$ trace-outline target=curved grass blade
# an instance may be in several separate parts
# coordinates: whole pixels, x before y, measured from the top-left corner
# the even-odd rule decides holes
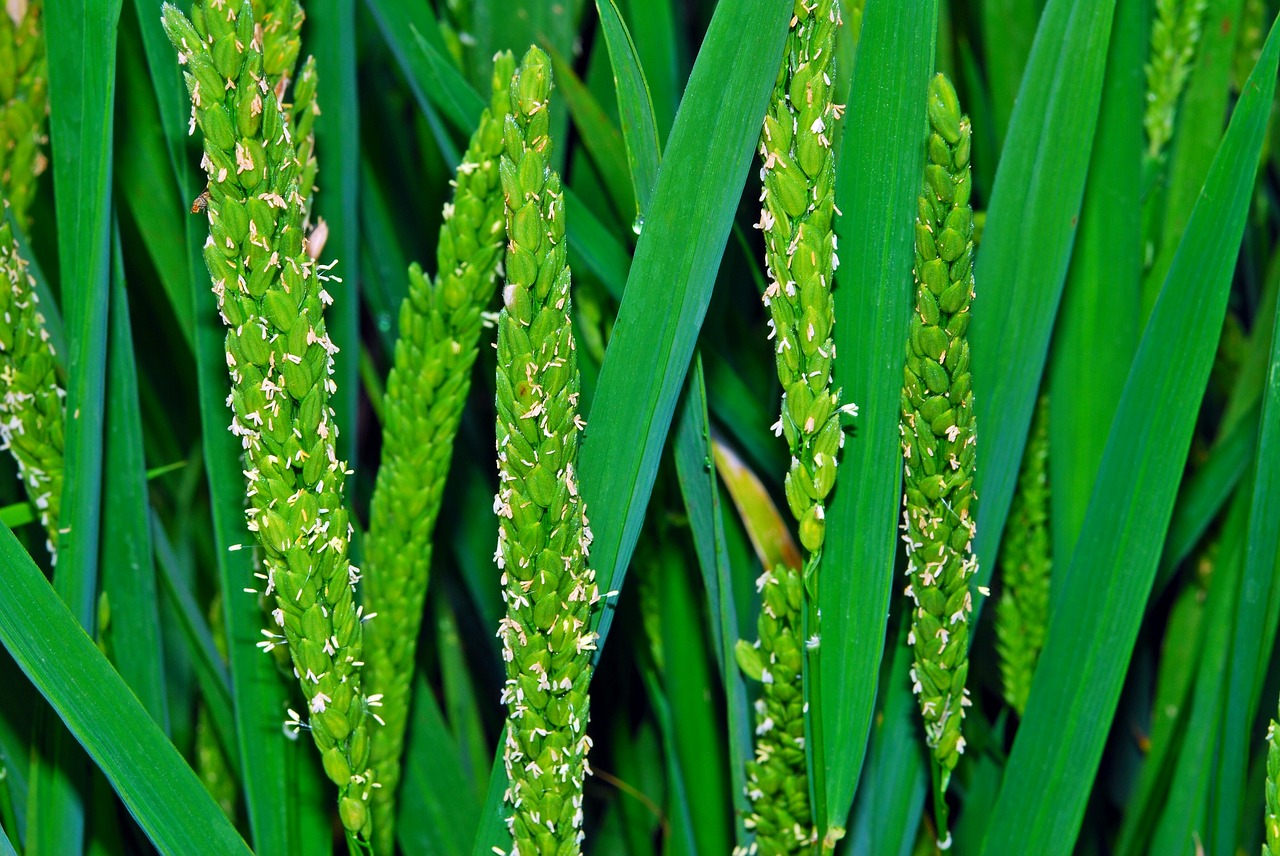
[[[248,853],[246,846],[206,790],[43,577],[41,572],[7,528],[0,529],[0,593],[7,608],[0,610],[0,640],[100,768],[150,839],[163,853]]]
[[[1197,407],[1206,385],[1246,215],[1280,61],[1280,28],[1274,28],[1241,97],[1140,345],[1112,429],[1088,513],[1055,610],[1026,711],[1009,762],[983,852],[991,855],[1013,852],[1070,853],[1079,830],[1158,561],[1190,441]],[[1161,431],[1148,432],[1151,415],[1161,413]]]
[[[697,578],[680,550],[669,544],[647,552],[659,562],[637,573],[654,575],[656,608],[662,643],[667,653],[659,667],[645,670],[663,744],[669,785],[668,806],[673,825],[672,854],[729,853],[735,837],[740,844],[746,836],[735,834],[736,821],[733,800],[744,788],[729,783],[739,775],[732,770],[718,706],[708,702],[716,696],[712,687],[716,679],[707,655],[714,650],[707,639],[710,628],[705,624]],[[707,605],[714,609],[708,592]],[[637,563],[646,561],[638,554]]]
[[[908,622],[904,622],[892,638],[895,642],[882,670],[881,685],[882,702],[870,738],[865,770],[854,804],[845,856],[909,856],[916,839],[929,785],[928,754],[923,742],[919,737],[918,703],[912,692],[908,672],[911,667],[912,653],[906,643]]]
[[[180,626],[200,692],[200,699],[207,712],[233,775],[239,777],[241,770],[233,716],[229,672],[214,643],[212,631],[179,569],[179,562],[157,513],[152,509],[151,523],[161,587],[170,603]]]
[[[1147,845],[1163,804],[1186,730],[1191,706],[1190,697],[1206,633],[1206,605],[1205,588],[1197,582],[1184,587],[1178,594],[1169,612],[1159,659],[1151,705],[1151,718],[1147,733],[1150,745],[1128,801],[1115,850],[1116,856],[1140,856],[1147,852]],[[1207,550],[1197,574],[1202,579],[1205,571],[1212,573]]]
[[[634,164],[629,161],[630,149],[602,106],[571,66],[558,52],[551,50],[557,94],[562,97],[586,151],[601,177],[616,211],[628,217],[637,206],[637,196],[633,182],[631,168]]]
[[[850,810],[870,732],[883,653],[896,547],[902,464],[899,420],[905,340],[912,309],[913,228],[924,161],[927,83],[933,69],[937,2],[910,5],[873,3],[865,11],[845,123],[859,132],[845,135],[836,176],[837,235],[841,261],[835,293],[836,338],[841,345],[835,364],[835,385],[843,389],[842,401],[856,403],[862,413],[843,448],[834,495],[826,512],[827,536],[818,599],[824,615],[820,675],[829,826],[842,826]]]
[[[400,846],[404,852],[429,856],[466,856],[471,842],[471,835],[480,816],[480,801],[470,797],[474,791],[460,763],[455,736],[445,721],[429,686],[420,677],[415,684],[412,725],[405,761],[400,803],[402,807],[396,827]]]
[[[999,142],[1004,139],[1037,28],[1038,21],[1044,4],[1035,0],[999,0],[981,5],[982,34],[986,47],[984,62],[989,86],[993,126],[987,133],[996,139],[998,152]]]
[[[25,842],[27,824],[29,743],[32,733],[33,712],[27,703],[32,693],[30,686],[9,654],[0,644],[0,682],[11,690],[0,699],[0,765],[5,771],[4,791],[0,796],[4,800],[2,816],[8,830],[20,846]]]
[[[1179,566],[1190,554],[1221,510],[1252,462],[1258,437],[1260,407],[1256,404],[1232,429],[1213,446],[1208,458],[1180,487],[1154,586],[1153,593],[1159,594],[1173,577]]]
[[[116,188],[136,223],[144,226],[138,232],[159,278],[184,340],[194,350],[194,323],[183,234],[183,217],[190,203],[183,204],[173,170],[171,155],[155,98],[154,83],[147,67],[144,47],[137,29],[136,13],[130,6],[125,12],[126,24],[121,27],[118,83],[122,101],[121,116],[130,128],[130,142],[116,153]]]
[[[731,447],[718,439],[712,443],[713,460],[720,473],[725,487],[731,498],[762,568],[771,568],[781,565],[788,568],[803,567],[803,561],[788,524],[762,481],[741,459]]]
[[[439,48],[423,35],[439,28],[431,5],[426,3],[405,3],[400,0],[367,0],[367,4],[393,53],[402,68],[418,103],[423,106],[430,100],[456,128],[467,134],[471,134],[485,103]]]
[[[653,99],[655,122],[660,144],[664,141],[672,125],[679,103],[688,69],[688,62],[680,40],[682,33],[677,20],[674,0],[623,0],[622,6],[626,12],[625,18],[630,21],[638,66],[645,70],[649,89]],[[606,12],[598,5],[602,26],[613,26],[606,21]],[[619,79],[618,90],[629,87]]]
[[[356,83],[356,27],[355,0],[308,0],[306,7],[310,30],[308,43],[314,46],[319,83],[317,91],[320,113],[315,122],[316,147],[321,168],[321,190],[314,201],[318,214],[328,225],[325,258],[339,261],[337,272],[341,282],[333,282],[334,302],[326,314],[327,331],[339,349],[334,358],[334,376],[338,391],[333,401],[337,423],[346,429],[340,433],[338,455],[344,460],[357,461],[357,426],[360,284],[359,183],[359,108]],[[348,477],[348,493],[355,496],[359,471]]]
[[[392,0],[368,0],[386,39],[411,86],[421,109],[430,117],[436,108],[442,110],[468,135],[474,131],[486,103],[462,75],[453,68],[435,46],[423,39],[417,41],[416,47],[409,44],[411,23],[417,20]],[[620,297],[629,265],[627,250],[590,212],[588,208],[566,187],[567,226],[572,265],[582,263],[598,276],[615,297]],[[450,170],[456,167],[459,155],[446,137],[438,138]],[[429,61],[418,58],[414,51],[420,51]]]

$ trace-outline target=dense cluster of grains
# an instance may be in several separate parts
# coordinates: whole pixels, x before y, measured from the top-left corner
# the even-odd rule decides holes
[[[307,705],[307,726],[321,753],[325,771],[338,787],[340,817],[347,830],[367,839],[372,828],[367,803],[375,782],[369,764],[369,706],[377,701],[361,692],[359,677],[363,624],[353,596],[358,573],[346,556],[352,529],[342,500],[347,465],[336,457],[337,430],[329,400],[336,388],[331,376],[335,347],[326,333],[323,311],[330,298],[323,273],[308,255],[303,232],[303,202],[298,189],[300,168],[281,104],[265,74],[263,49],[249,3],[210,2],[195,5],[190,21],[171,5],[164,8],[163,24],[178,53],[193,106],[192,124],[203,131],[210,234],[204,253],[222,318],[227,327],[226,352],[232,387],[228,402],[233,412],[231,429],[243,444],[249,506],[245,515],[261,551],[267,595],[275,595],[274,624],[264,648],[286,643]]]
[[[284,106],[287,124],[294,144],[299,165],[298,188],[304,207],[304,227],[309,228],[318,164],[315,155],[314,120],[318,115],[316,63],[314,57],[308,55],[300,72],[294,78],[301,46],[301,31],[305,16],[298,0],[252,0],[252,8],[263,55],[263,70],[269,85]]]
[[[901,427],[904,459],[904,528],[910,580],[907,590],[914,605],[909,643],[913,648],[912,682],[923,716],[926,737],[935,765],[935,798],[939,799],[965,746],[961,724],[969,701],[965,686],[968,669],[969,620],[972,604],[969,582],[977,567],[971,551],[974,532],[975,423],[967,330],[974,291],[969,119],[961,115],[954,89],[941,73],[929,83],[927,161],[917,217],[915,274],[917,297],[906,350]],[[938,829],[944,843],[950,842],[944,829]],[[941,817],[945,816],[945,805],[937,805]]]
[[[456,433],[469,391],[482,325],[482,312],[493,296],[496,273],[506,239],[499,164],[504,147],[504,122],[510,111],[510,83],[516,62],[509,52],[496,57],[491,101],[456,172],[452,202],[446,204],[437,253],[437,279],[433,286],[416,264],[409,272],[410,291],[400,307],[400,334],[386,390],[382,461],[373,495],[368,536],[365,543],[365,608],[378,616],[366,629],[366,686],[381,697],[384,726],[374,731],[372,757],[382,786],[374,796],[375,851],[392,853],[395,799],[414,668],[414,650],[419,631],[432,553],[432,533],[440,509]]]
[[[1190,73],[1201,31],[1207,0],[1157,0],[1152,28],[1150,58],[1146,68],[1148,90],[1144,121],[1148,142],[1147,154],[1150,159],[1159,158],[1172,135],[1177,105]]]
[[[316,63],[314,57],[308,56],[292,89],[293,102],[288,108],[288,118],[291,134],[296,144],[296,151],[300,169],[299,176],[299,191],[303,198],[304,214],[304,228],[310,229],[312,209],[316,188],[318,165],[316,155],[314,123],[319,114]],[[311,254],[319,254],[318,248]]]
[[[804,590],[801,572],[781,565],[764,573],[758,581],[762,602],[758,621],[759,645],[754,647],[740,643],[736,651],[739,664],[747,676],[762,683],[762,693],[756,704],[757,719],[754,760],[747,762],[748,794],[754,809],[745,826],[754,832],[760,856],[807,853],[815,838],[809,800],[804,719],[804,696],[802,687]]]
[[[0,180],[3,184],[3,193],[12,213],[24,228],[29,226],[28,209],[35,193],[38,177],[48,165],[41,148],[46,142],[44,127],[48,101],[47,65],[43,24],[43,0],[30,0],[24,3],[7,3],[7,14],[0,14]]]
[[[1280,856],[1280,727],[1275,720],[1271,720],[1267,733],[1268,752],[1267,757],[1265,787],[1265,826],[1262,856]]]
[[[33,282],[8,222],[0,222],[0,271],[3,277],[0,293],[0,440],[14,457],[25,490],[48,537],[47,545],[51,555],[55,555],[63,483],[65,392],[58,383],[54,354]]]
[[[796,3],[774,90],[763,125],[759,149],[762,160],[762,211],[758,227],[764,233],[769,284],[764,295],[783,398],[775,433],[786,438],[791,457],[784,484],[787,502],[799,525],[800,540],[809,555],[803,571],[778,567],[759,579],[766,612],[761,615],[756,654],[767,676],[758,702],[756,760],[748,767],[748,790],[753,812],[749,820],[761,854],[800,853],[813,838],[805,748],[806,712],[803,702],[804,648],[796,641],[810,635],[808,673],[816,677],[819,632],[817,604],[804,592],[817,593],[816,576],[825,534],[825,504],[836,478],[838,453],[842,443],[840,392],[832,388],[834,305],[832,289],[836,265],[833,136],[843,108],[833,102],[835,40],[841,23],[839,2],[819,0],[812,4]],[[795,596],[779,596],[781,588]]]
[[[1024,712],[1032,679],[1047,629],[1052,564],[1049,521],[1050,493],[1048,483],[1048,399],[1041,396],[1035,413],[1000,551],[1002,591],[995,613],[996,646],[1000,656],[1004,698],[1019,715]]]
[[[301,30],[304,19],[304,13],[298,0],[253,0],[252,8],[263,59],[263,72],[279,100],[283,101],[287,89],[296,67],[301,45]]]
[[[496,423],[499,488],[494,505],[500,521],[497,554],[506,611],[499,630],[507,675],[502,697],[509,714],[504,759],[509,785],[506,795],[514,855],[580,853],[583,789],[587,767],[588,688],[597,636],[588,628],[592,607],[600,600],[593,572],[586,564],[591,535],[576,479],[579,433],[585,426],[578,412],[580,380],[571,323],[564,199],[559,176],[548,167],[551,148],[548,108],[551,79],[551,61],[541,50],[530,48],[511,83],[512,114],[506,119],[500,177],[506,205],[507,246],[502,310],[498,321]]]

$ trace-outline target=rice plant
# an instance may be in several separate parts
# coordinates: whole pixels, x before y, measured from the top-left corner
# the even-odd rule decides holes
[[[1280,49],[1275,0],[1074,0],[890,3],[873,0],[512,0],[11,0],[0,27],[0,508],[0,855],[166,853],[698,856],[705,854],[1275,854],[1280,847],[1276,640],[1280,622],[1280,150],[1271,140]]]

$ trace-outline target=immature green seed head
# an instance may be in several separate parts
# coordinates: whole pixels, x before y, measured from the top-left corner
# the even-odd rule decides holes
[[[9,449],[18,466],[19,475],[36,514],[48,536],[47,547],[55,560],[64,467],[64,392],[57,379],[55,357],[32,277],[7,221],[0,221],[0,444]]]
[[[301,47],[301,28],[306,16],[298,0],[252,0],[252,9],[256,27],[255,31],[263,54],[263,69],[273,89],[280,88],[279,95],[283,96],[283,88],[293,76]]]
[[[551,145],[547,110],[551,79],[548,57],[533,47],[522,62],[511,84],[512,115],[506,120],[500,174],[506,207],[507,247],[503,304],[498,323],[496,426],[499,486],[494,506],[499,518],[498,564],[507,611],[499,629],[507,676],[502,698],[510,713],[504,750],[513,852],[572,854],[580,851],[583,782],[587,773],[590,661],[597,637],[589,629],[592,609],[599,599],[593,572],[585,562],[592,539],[575,475],[580,430],[585,427],[578,413],[579,379],[570,312],[570,274],[567,264],[563,194],[559,177],[548,166]]]
[[[1006,701],[1020,715],[1024,712],[1035,668],[1047,632],[1051,569],[1052,565],[1049,522],[1050,492],[1048,482],[1048,399],[1042,396],[1038,403],[1000,551],[1002,594],[996,606],[996,646],[1000,655],[1003,691]]]
[[[797,856],[810,852],[815,836],[811,815],[805,743],[805,699],[802,679],[804,652],[802,621],[806,604],[801,572],[780,565],[760,577],[756,583],[761,595],[761,610],[758,620],[759,641],[753,647],[741,639],[735,652],[740,667],[747,676],[762,683],[760,697],[756,702],[755,758],[747,763],[747,795],[752,804],[752,813],[745,822],[754,835],[761,856]]]
[[[194,8],[192,23],[172,6],[164,6],[163,25],[183,64],[195,123],[203,132],[210,235],[203,251],[227,334],[227,363],[231,380],[232,430],[244,447],[248,500],[247,519],[261,552],[267,595],[275,594],[274,624],[264,648],[286,643],[306,702],[306,719],[328,775],[338,787],[339,814],[348,831],[367,839],[372,829],[367,804],[375,780],[369,761],[369,709],[378,702],[360,691],[362,624],[352,591],[359,577],[347,554],[352,528],[343,500],[346,465],[336,455],[337,428],[329,399],[337,389],[332,378],[335,347],[327,334],[323,309],[331,302],[324,268],[317,267],[307,252],[298,160],[280,101],[265,75],[262,48],[250,4],[211,0]]]
[[[773,431],[785,437],[791,457],[784,483],[786,501],[798,524],[799,539],[809,554],[804,569],[777,567],[760,577],[762,604],[756,646],[738,645],[741,668],[763,684],[757,707],[756,756],[746,769],[752,813],[746,820],[761,853],[771,855],[808,853],[815,839],[809,802],[803,674],[806,655],[801,624],[806,618],[813,643],[809,656],[817,656],[820,633],[817,603],[804,592],[816,593],[819,562],[825,538],[825,506],[835,483],[839,451],[843,443],[840,412],[856,412],[852,405],[840,406],[840,390],[833,389],[834,339],[834,272],[838,264],[833,226],[835,170],[832,144],[843,107],[833,103],[835,42],[841,22],[838,0],[818,0],[810,5],[797,1],[759,144],[762,167],[761,217],[757,226],[764,234],[769,284],[764,294],[779,381],[783,391],[781,411]]]
[[[969,347],[966,336],[973,293],[973,225],[969,163],[971,128],[968,118],[961,115],[954,89],[941,73],[929,83],[927,109],[931,129],[926,143],[927,161],[917,213],[915,274],[917,298],[906,349],[901,426],[904,459],[905,520],[911,582],[908,591],[914,604],[909,641],[914,651],[913,684],[921,705],[927,741],[940,768],[942,789],[965,746],[961,726],[967,704],[968,622],[972,604],[968,581],[977,570],[972,548],[974,525],[975,426]]]
[[[1157,0],[1152,27],[1150,57],[1146,66],[1147,94],[1144,124],[1148,139],[1147,157],[1151,159],[1159,158],[1172,136],[1178,103],[1191,71],[1200,37],[1207,0]]]
[[[510,52],[496,56],[491,100],[456,172],[452,199],[446,204],[437,250],[437,280],[432,284],[415,263],[409,271],[409,291],[400,308],[399,337],[386,389],[382,458],[371,504],[369,530],[365,542],[364,586],[366,610],[378,615],[365,631],[365,680],[369,693],[382,695],[381,716],[385,724],[373,732],[371,757],[381,785],[372,797],[376,854],[395,852],[396,795],[415,670],[415,647],[421,624],[432,553],[432,534],[444,493],[456,433],[469,392],[471,372],[479,350],[484,309],[492,302],[496,272],[506,243],[504,202],[499,179],[499,162],[504,148],[503,127],[510,108],[510,82],[516,65]]]
[[[43,17],[43,0],[33,0],[21,4],[9,3],[8,14],[0,14],[0,180],[3,184],[3,197],[13,214],[24,228],[30,226],[28,210],[36,190],[38,176],[44,172],[48,162],[41,148],[47,143],[44,127],[48,104],[48,80]]]

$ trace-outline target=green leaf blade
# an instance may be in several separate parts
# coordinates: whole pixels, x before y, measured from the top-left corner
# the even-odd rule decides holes
[[[1274,29],[1235,111],[1141,343],[1112,428],[1099,477],[1072,561],[1064,580],[1026,712],[1010,757],[1007,773],[982,852],[989,854],[1015,852],[1070,853],[1079,829],[1156,568],[1190,440],[1198,402],[1204,390],[1223,313],[1280,61],[1280,29]],[[1160,431],[1149,433],[1151,415],[1161,414]]]
[[[822,611],[821,710],[826,749],[826,797],[831,825],[841,825],[848,814],[862,767],[876,699],[894,571],[902,469],[899,424],[904,349],[912,306],[913,224],[923,168],[927,84],[933,68],[937,3],[909,7],[873,4],[866,10],[845,123],[860,132],[845,135],[836,177],[837,234],[841,260],[835,293],[836,335],[840,353],[835,361],[835,385],[843,389],[842,400],[859,405],[856,433],[846,437],[833,498],[827,513],[827,537],[819,579],[819,601]]]
[[[0,593],[8,607],[0,612],[0,640],[101,769],[147,835],[162,853],[249,853],[242,840],[173,746],[80,626],[76,617],[63,605],[7,527],[0,530]]]
[[[1050,0],[1044,11],[1015,106],[991,198],[986,228],[976,259],[977,297],[969,334],[972,351],[976,415],[980,442],[977,482],[978,509],[976,549],[979,559],[979,583],[989,580],[1014,489],[1080,213],[1091,146],[1095,130],[1115,0]]]

